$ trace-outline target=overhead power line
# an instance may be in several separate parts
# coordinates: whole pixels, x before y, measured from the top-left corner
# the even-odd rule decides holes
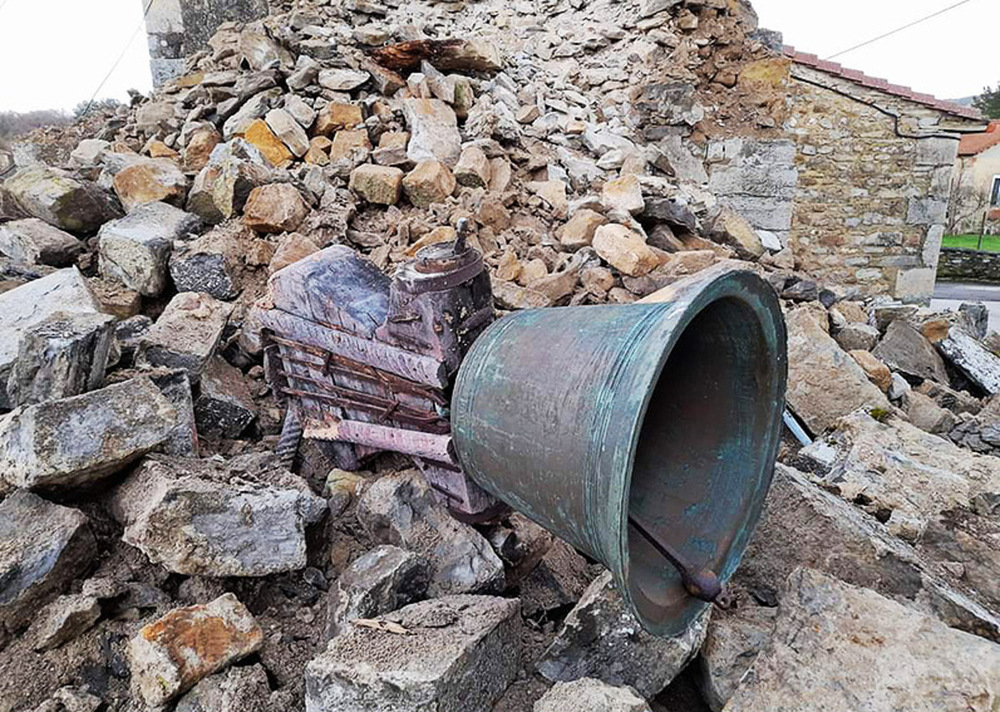
[[[921,18],[902,26],[831,55],[824,59],[830,60],[879,41],[932,19],[973,1],[974,0],[961,0],[961,1]]]
[[[127,52],[139,31],[143,26],[150,10],[156,0],[148,0],[144,10],[142,18],[123,48],[121,52],[95,90],[81,115],[81,118],[88,114],[97,96],[120,63],[125,56]]]

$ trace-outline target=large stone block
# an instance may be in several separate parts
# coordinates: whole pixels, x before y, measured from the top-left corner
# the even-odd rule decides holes
[[[444,597],[410,605],[376,620],[384,623],[373,626],[348,625],[306,669],[306,712],[487,712],[513,680],[519,668],[521,624],[517,600],[465,595]]]
[[[140,205],[125,217],[108,223],[101,228],[99,235],[99,262],[102,275],[114,279],[145,296],[157,296],[166,288],[168,281],[168,263],[174,240],[180,239],[199,229],[202,222],[198,217],[167,204],[157,202]]]
[[[39,608],[57,595],[88,569],[96,555],[96,543],[84,514],[75,509],[54,504],[26,491],[18,491],[0,502],[0,573],[0,640],[6,632],[17,632],[28,624]]]
[[[215,146],[206,165],[199,171],[188,195],[187,210],[198,215],[208,223],[217,224],[238,214],[243,209],[251,190],[270,181],[271,172],[269,164],[256,147],[241,139],[234,140]]]
[[[79,487],[99,480],[122,469],[140,457],[165,443],[176,424],[178,413],[149,379],[137,378],[85,394],[16,409],[0,420],[0,476],[9,483],[23,488],[58,489]]]
[[[71,266],[84,249],[83,243],[73,236],[37,218],[29,218],[0,224],[0,253],[16,261],[32,264],[41,264],[59,267]]]
[[[113,178],[113,187],[126,212],[131,212],[140,205],[156,202],[165,202],[183,206],[188,188],[188,179],[176,162],[166,158],[142,160],[119,171]]]
[[[206,294],[193,292],[182,292],[173,298],[154,325],[140,340],[136,360],[137,365],[164,366],[170,368],[181,368],[187,371],[192,381],[196,383],[206,362],[214,353],[233,307]]]
[[[28,214],[61,229],[76,233],[86,233],[95,230],[108,220],[116,216],[116,212],[108,196],[95,185],[78,181],[69,174],[40,164],[21,168],[3,183],[4,188]]]
[[[874,712],[968,710],[972,699],[982,701],[978,709],[987,710],[1000,695],[1000,645],[949,628],[926,616],[907,609],[871,591],[850,586],[814,571],[802,568],[789,576],[772,639],[753,665],[753,674],[747,677],[725,709],[731,712],[771,712],[777,709],[821,709],[830,712],[854,712],[860,708]]]
[[[940,384],[948,384],[949,380],[942,358],[931,344],[915,326],[903,319],[897,319],[891,323],[885,335],[872,352],[874,356],[878,357],[893,369],[909,376],[924,379],[930,379]]]
[[[325,502],[311,493],[303,480],[288,473],[243,474],[238,482],[228,482],[234,474],[223,466],[207,461],[159,456],[149,458],[119,487],[114,496],[114,511],[125,528],[122,540],[144,552],[150,560],[175,573],[204,576],[261,576],[304,568],[306,564],[305,527],[319,519],[325,510]]]
[[[461,136],[458,131],[456,114],[452,108],[440,100],[412,98],[403,100],[403,108],[408,129],[411,136],[407,149],[407,157],[415,163],[432,160],[440,161],[451,168],[457,164],[461,153]]]

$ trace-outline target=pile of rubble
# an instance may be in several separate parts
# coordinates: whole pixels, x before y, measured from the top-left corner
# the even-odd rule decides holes
[[[620,710],[668,709],[679,686],[696,681],[695,705],[734,710],[797,706],[887,709],[991,708],[1000,695],[1000,459],[1000,361],[981,306],[950,314],[830,291],[796,270],[791,249],[714,200],[699,152],[704,136],[722,126],[774,127],[782,102],[739,86],[739,64],[768,54],[751,9],[740,0],[667,0],[438,3],[310,2],[246,26],[224,25],[181,76],[149,100],[140,99],[60,158],[21,146],[0,193],[0,452],[0,712],[162,708],[188,712],[226,710]],[[750,268],[769,280],[787,308],[790,365],[788,405],[815,442],[786,442],[761,527],[733,584],[737,607],[703,616],[680,637],[660,640],[641,631],[602,569],[519,514],[477,527],[457,521],[406,459],[382,455],[361,472],[344,472],[306,442],[294,475],[274,455],[284,413],[268,386],[247,318],[253,304],[268,297],[268,276],[329,246],[349,245],[387,273],[426,245],[453,240],[463,217],[473,227],[468,239],[488,265],[497,309],[633,302],[705,269]]]

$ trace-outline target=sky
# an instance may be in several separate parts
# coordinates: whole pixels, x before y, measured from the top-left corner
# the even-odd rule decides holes
[[[0,0],[0,110],[71,109],[78,103],[89,99],[124,49],[126,53],[97,96],[126,100],[129,87],[148,93],[150,78],[144,28],[140,27],[143,0]],[[1000,61],[996,50],[1000,15],[999,0],[967,0],[966,4],[908,30],[835,59],[844,65],[943,98],[960,98],[980,93],[985,86],[1000,83]],[[786,43],[823,58],[960,1],[956,0],[752,0],[763,27],[783,32]]]

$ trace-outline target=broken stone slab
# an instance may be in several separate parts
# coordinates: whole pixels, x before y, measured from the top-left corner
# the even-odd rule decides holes
[[[426,208],[435,203],[442,203],[453,194],[457,186],[457,181],[448,166],[438,160],[428,160],[420,163],[402,179],[402,186],[409,200],[415,207]]]
[[[537,665],[538,672],[549,681],[570,681],[585,677],[592,677],[612,685],[633,687],[643,698],[652,698],[665,688],[695,656],[705,637],[708,617],[707,612],[695,619],[681,635],[671,638],[654,636],[644,631],[639,623],[626,608],[613,582],[611,572],[606,572],[593,581],[575,607],[568,615],[555,639],[546,650]]]
[[[393,205],[399,200],[404,172],[398,168],[368,164],[364,164],[354,169],[350,174],[349,187],[351,191],[369,203],[380,205]]]
[[[165,443],[177,423],[177,411],[148,378],[137,378],[77,396],[18,408],[0,420],[0,472],[6,481],[20,488],[55,489],[77,488],[98,481],[116,472]]]
[[[743,216],[727,207],[721,207],[716,215],[710,221],[706,227],[707,234],[711,239],[734,248],[741,258],[754,260],[762,256],[765,251],[758,233]]]
[[[929,397],[912,389],[903,399],[902,405],[911,423],[915,426],[929,433],[938,434],[945,434],[951,431],[957,422],[957,418],[949,411],[940,407]]]
[[[320,71],[318,77],[318,83],[323,88],[338,92],[348,92],[359,87],[367,81],[371,77],[367,71],[363,71],[339,68],[329,68]]]
[[[564,225],[557,229],[556,234],[564,248],[572,251],[591,245],[597,229],[608,222],[607,218],[598,212],[586,208],[582,208],[574,212],[569,221]]]
[[[38,218],[55,227],[74,233],[88,233],[94,231],[104,223],[120,214],[114,207],[109,196],[93,184],[78,181],[68,173],[40,164],[23,167],[4,181],[3,186],[23,210],[33,217]]]
[[[25,330],[20,341],[17,359],[12,370],[7,388],[13,406],[28,405],[75,396],[99,388],[103,382],[115,331],[116,319],[111,315],[95,313],[57,313]]]
[[[192,687],[200,680],[259,650],[263,643],[264,633],[245,606],[230,592],[206,604],[175,609],[156,621],[142,628],[129,643],[128,654],[134,687],[145,703],[152,707],[164,705]]]
[[[441,72],[496,72],[503,69],[503,63],[499,48],[494,44],[485,40],[448,38],[450,39],[422,39],[390,44],[373,51],[371,55],[372,59],[380,65],[393,71],[415,70],[425,62],[431,64]]]
[[[244,473],[235,478],[232,471],[214,461],[156,456],[147,459],[115,492],[113,502],[115,515],[124,526],[123,541],[143,551],[151,561],[175,573],[213,577],[236,576],[260,576],[301,569],[306,566],[305,527],[319,520],[326,508],[324,501],[312,495],[304,481],[288,472],[272,478]]]
[[[596,228],[592,243],[594,249],[603,260],[625,274],[633,277],[646,275],[660,265],[660,259],[646,243],[640,234],[621,224],[607,224]]]
[[[202,223],[198,217],[165,203],[156,202],[140,205],[123,218],[104,224],[99,233],[99,260],[101,274],[118,281],[145,296],[158,296],[168,285],[168,263],[173,242],[199,230]]]
[[[0,409],[8,409],[12,407],[7,387],[11,372],[17,359],[21,340],[28,329],[42,322],[56,313],[72,314],[76,313],[93,314],[101,311],[100,306],[87,281],[77,268],[73,267],[55,272],[0,294]]]
[[[862,708],[878,712],[968,709],[969,700],[995,700],[1000,682],[1000,645],[947,627],[938,621],[908,609],[869,590],[857,588],[809,569],[799,569],[789,577],[775,624],[775,633],[726,708],[731,712],[771,712],[777,709],[818,709],[848,712]]]
[[[263,665],[257,664],[228,668],[224,671],[204,678],[178,700],[174,712],[255,712],[268,710],[271,693],[267,672]]]
[[[0,224],[0,253],[16,261],[32,264],[41,264],[59,267],[71,266],[84,249],[84,244],[73,236],[37,218],[28,218]]]
[[[517,600],[485,596],[457,595],[416,603],[376,619],[371,625],[350,624],[329,643],[326,650],[307,665],[305,676],[306,707],[312,712],[422,712],[433,709],[439,712],[461,712],[490,709],[517,675],[520,664],[521,619]]]
[[[51,503],[28,491],[17,491],[0,502],[0,576],[0,639],[4,632],[15,633],[26,627],[39,609],[65,589],[78,577],[86,573],[97,554],[96,542],[84,514],[78,510]]]
[[[522,604],[523,614],[527,617],[533,617],[541,613],[552,612],[569,605],[576,605],[592,581],[591,568],[584,557],[563,540],[556,540],[543,556],[539,564],[519,582],[518,591]]]
[[[237,134],[250,144],[257,148],[270,165],[278,169],[287,168],[292,162],[295,156],[272,130],[263,118],[259,118],[252,121]]]
[[[357,619],[370,619],[398,609],[422,598],[426,592],[430,577],[428,562],[417,554],[389,545],[382,545],[373,549],[352,562],[342,574],[330,592],[330,632],[335,633]]]
[[[607,181],[604,185],[602,191],[602,203],[607,211],[619,211],[634,215],[643,213],[645,204],[638,179],[635,175],[628,174],[619,178]]]
[[[207,294],[192,292],[182,292],[172,299],[155,324],[140,340],[136,361],[137,365],[161,366],[186,370],[193,383],[197,381],[206,362],[214,353],[230,316],[232,305],[217,300]]]
[[[294,156],[301,158],[309,149],[310,144],[308,135],[301,125],[292,114],[284,109],[271,109],[265,117],[266,124]]]
[[[451,168],[455,166],[460,158],[462,141],[457,126],[457,118],[453,109],[439,99],[411,98],[403,100],[403,109],[407,126],[411,136],[407,149],[407,156],[414,163],[433,160],[439,161]]]
[[[534,703],[533,712],[620,712],[650,712],[650,708],[646,701],[635,694],[634,690],[626,687],[616,687],[592,678],[582,678],[571,682],[559,682]]]
[[[489,159],[481,148],[473,144],[463,149],[459,161],[454,170],[455,177],[459,185],[475,188],[489,188],[491,176],[491,165]]]
[[[230,439],[239,437],[257,417],[257,408],[242,373],[219,356],[214,356],[208,362],[201,373],[199,394],[194,404],[194,412],[198,433],[213,439],[225,438]]]
[[[236,223],[228,223],[211,230],[193,241],[176,243],[170,256],[169,270],[178,292],[204,292],[217,299],[229,301],[238,297],[251,277],[251,271],[246,262],[247,255],[255,248],[258,238],[252,230]]]
[[[422,475],[416,469],[379,478],[363,493],[358,505],[358,519],[376,541],[402,547],[422,555],[429,562],[431,573],[428,596],[436,596],[463,593],[500,593],[504,587],[504,566],[485,538],[469,525],[459,522],[452,517]]]
[[[891,406],[880,389],[871,383],[862,369],[827,333],[808,307],[799,307],[787,314],[789,372],[786,399],[789,406],[814,434],[822,433],[839,418],[861,407],[878,408],[890,413]]]
[[[903,319],[897,319],[889,325],[884,336],[871,352],[893,369],[907,375],[923,379],[929,379],[938,383],[947,385],[949,381],[943,360],[934,347],[913,324]]]
[[[292,185],[285,183],[277,183],[256,187],[250,192],[245,205],[243,218],[246,225],[257,232],[269,233],[292,232],[300,226],[309,212],[309,207],[298,190]]]
[[[1000,358],[987,349],[981,342],[960,327],[952,327],[947,336],[936,343],[937,348],[945,358],[974,383],[990,394],[1000,393]]]
[[[256,147],[240,138],[226,143],[219,144],[212,149],[208,162],[198,173],[188,194],[187,210],[201,217],[205,222],[216,224],[233,217],[243,210],[250,192],[255,188],[265,184],[270,180],[271,172],[268,162]]]
[[[80,594],[61,596],[43,608],[29,629],[27,634],[32,641],[32,648],[37,651],[51,650],[60,646],[77,637],[96,623],[101,614],[100,602],[96,597]]]
[[[867,324],[855,323],[849,323],[834,333],[834,339],[841,348],[846,351],[861,351],[870,352],[878,343],[880,334],[876,328]]]
[[[535,290],[519,286],[509,281],[493,278],[492,283],[493,295],[497,303],[501,308],[513,310],[533,308],[544,308],[552,305],[552,300],[545,294]]]
[[[189,185],[188,178],[175,161],[165,158],[152,158],[140,161],[124,168],[115,174],[112,183],[114,190],[126,212],[130,213],[139,206],[147,203],[164,202],[183,207]]]
[[[715,611],[709,623],[707,636],[698,656],[698,684],[704,700],[714,712],[721,712],[761,650],[768,642],[773,631],[777,608],[755,605],[753,601],[741,601],[737,611]]]

